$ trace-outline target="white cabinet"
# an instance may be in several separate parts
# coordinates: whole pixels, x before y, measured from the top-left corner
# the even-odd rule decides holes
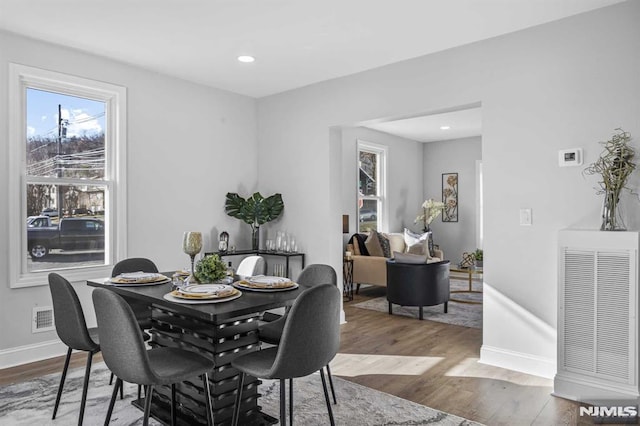
[[[557,372],[554,382],[554,395],[573,400],[586,402],[607,399],[636,399],[640,396],[638,378],[638,259],[640,238],[638,232],[614,232],[583,230],[562,230],[559,234],[558,325],[558,355]]]

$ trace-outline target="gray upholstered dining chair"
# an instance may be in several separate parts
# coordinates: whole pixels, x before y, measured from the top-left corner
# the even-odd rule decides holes
[[[306,286],[314,286],[322,284],[331,284],[337,287],[337,275],[335,269],[329,265],[323,264],[312,264],[303,269],[298,278],[296,283]],[[259,328],[259,339],[264,342],[275,345],[279,344],[286,320],[286,315],[274,321],[263,324]],[[329,365],[327,363],[326,367],[333,399],[334,403],[337,403],[332,377]],[[290,385],[293,383],[290,380]]]
[[[335,425],[323,369],[335,356],[339,348],[340,334],[339,325],[341,293],[335,285],[327,283],[307,289],[297,298],[287,316],[279,345],[242,355],[232,361],[231,366],[240,371],[232,424],[237,425],[239,421],[242,399],[242,390],[246,374],[265,379],[278,379],[280,387],[280,425],[286,426],[285,380],[309,375],[319,370],[322,381],[324,394],[331,425]],[[292,406],[293,392],[291,387],[290,392],[290,407]],[[290,415],[291,424],[293,421],[293,411]]]
[[[158,269],[154,262],[146,258],[127,258],[116,263],[113,268],[111,276],[114,277],[124,273],[140,272],[159,273]],[[125,297],[125,299],[132,309],[141,328],[145,330],[152,328],[150,307],[147,303],[131,298]]]
[[[92,296],[97,318],[99,336],[103,345],[102,354],[105,363],[117,378],[110,402],[105,424],[109,424],[118,390],[122,385],[123,380],[145,386],[145,399],[143,425],[148,425],[154,386],[171,385],[171,424],[176,425],[175,384],[194,377],[201,376],[206,405],[207,424],[213,426],[213,420],[208,373],[214,369],[214,362],[197,353],[179,348],[162,347],[147,349],[143,339],[143,333],[138,325],[133,311],[124,299],[113,291],[106,289],[96,288]]]
[[[68,348],[61,378],[57,393],[52,419],[56,417],[69,365],[72,350],[84,351],[88,353],[87,357],[78,424],[82,425],[86,402],[87,391],[93,355],[101,351],[97,328],[88,329],[86,323],[82,307],[75,291],[69,281],[57,273],[50,273],[48,277],[49,285],[53,303],[55,326],[57,334],[61,340]]]

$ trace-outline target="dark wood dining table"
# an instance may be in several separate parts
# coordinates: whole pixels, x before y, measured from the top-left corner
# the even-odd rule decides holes
[[[163,297],[172,290],[172,284],[125,286],[113,286],[107,278],[87,280],[88,286],[106,288],[124,296],[149,303],[152,313],[151,346],[182,347],[202,354],[214,361],[215,367],[210,376],[210,389],[215,425],[231,424],[239,373],[231,365],[232,360],[243,354],[261,349],[257,330],[262,314],[268,310],[291,305],[306,287],[302,286],[292,290],[263,292],[243,290],[239,298],[224,302],[201,304],[185,304],[167,300]],[[206,424],[206,412],[204,396],[204,388],[199,380],[185,381],[177,386],[178,424],[193,425]],[[244,382],[240,424],[274,424],[277,420],[261,412],[258,389],[259,379],[246,377]],[[170,419],[171,387],[158,387],[152,397],[152,416],[164,423]],[[144,400],[136,400],[133,405],[143,407]],[[173,273],[167,271],[166,276],[170,277]]]

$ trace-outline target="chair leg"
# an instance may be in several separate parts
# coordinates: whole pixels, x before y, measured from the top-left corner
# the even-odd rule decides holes
[[[419,306],[419,319],[422,320],[423,320],[423,306]]]
[[[280,388],[280,425],[282,426],[286,426],[287,421],[286,418],[286,387],[284,378],[279,380]]]
[[[72,350],[69,346],[67,353],[60,382],[56,398],[52,419],[53,420],[55,419],[59,405],[64,384],[70,360]]]
[[[444,302],[444,313],[448,313],[448,302]]]
[[[293,380],[291,377],[289,380],[289,411],[290,425],[292,426],[293,424]]]
[[[109,385],[112,385],[113,383],[113,381],[114,375],[112,371],[110,375]]]
[[[123,386],[124,388],[123,384],[120,388],[120,398],[121,400],[125,399],[123,397]]]
[[[141,398],[141,385],[138,385],[138,395],[137,399],[140,400]]]
[[[392,309],[392,303],[390,302],[388,302],[388,311],[389,315],[392,315],[393,314]]]
[[[81,426],[83,422],[83,418],[85,409],[87,392],[91,367],[92,362],[93,352],[88,352],[85,373],[81,403],[78,425]]]
[[[174,382],[171,386],[171,426],[175,426],[176,424],[176,386]]]
[[[237,426],[238,424],[242,392],[245,374],[242,371],[239,376],[238,383],[236,398],[233,415],[232,422],[232,426]]]
[[[210,389],[208,373],[204,373],[202,377],[204,390],[205,394],[205,402],[207,413],[207,426],[214,426],[214,422],[212,410],[212,406]]]
[[[325,399],[326,404],[328,412],[330,418],[330,422],[331,426],[335,426],[335,423],[332,410],[331,405],[329,398],[326,382],[326,380],[324,376],[324,369],[320,369],[320,374],[322,381],[323,388]]]
[[[327,371],[327,375],[328,377],[332,395],[334,404],[337,404],[337,401],[334,386],[331,373],[330,370],[329,364],[327,364],[326,367]]]
[[[111,417],[115,402],[118,392],[118,388],[122,386],[122,380],[118,378],[117,377],[116,381],[112,394],[107,414],[104,425],[107,426],[110,422]]]
[[[148,426],[149,418],[150,417],[151,403],[153,391],[153,385],[146,385],[146,394],[144,410],[143,426]]]
[[[360,283],[359,282],[356,286],[356,294],[360,293],[359,292],[360,287]]]

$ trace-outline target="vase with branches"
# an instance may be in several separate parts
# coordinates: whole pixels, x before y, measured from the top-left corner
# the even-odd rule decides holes
[[[443,202],[436,201],[432,199],[426,199],[422,205],[422,213],[416,217],[414,223],[422,223],[423,227],[423,232],[430,232],[430,225],[435,218],[442,213],[445,207]]]
[[[433,237],[431,232],[430,225],[435,218],[443,212],[445,208],[445,204],[442,202],[436,201],[432,199],[428,199],[423,202],[422,206],[422,213],[417,216],[414,223],[422,223],[423,227],[423,232],[429,233],[428,240],[428,248],[429,252],[433,257],[434,253],[434,248]]]
[[[279,217],[284,208],[284,205],[281,194],[277,193],[265,198],[258,191],[246,199],[240,196],[236,193],[227,193],[225,204],[225,211],[228,215],[241,220],[250,225],[252,230],[252,250],[259,250],[259,230],[260,226],[273,220]]]
[[[617,231],[626,230],[620,208],[620,195],[624,189],[631,190],[627,185],[628,179],[636,168],[636,163],[634,162],[635,150],[630,146],[631,134],[617,127],[616,132],[609,141],[602,142],[604,149],[599,158],[585,169],[584,173],[590,175],[600,175],[601,179],[598,183],[597,193],[604,195],[601,230],[608,231]]]

